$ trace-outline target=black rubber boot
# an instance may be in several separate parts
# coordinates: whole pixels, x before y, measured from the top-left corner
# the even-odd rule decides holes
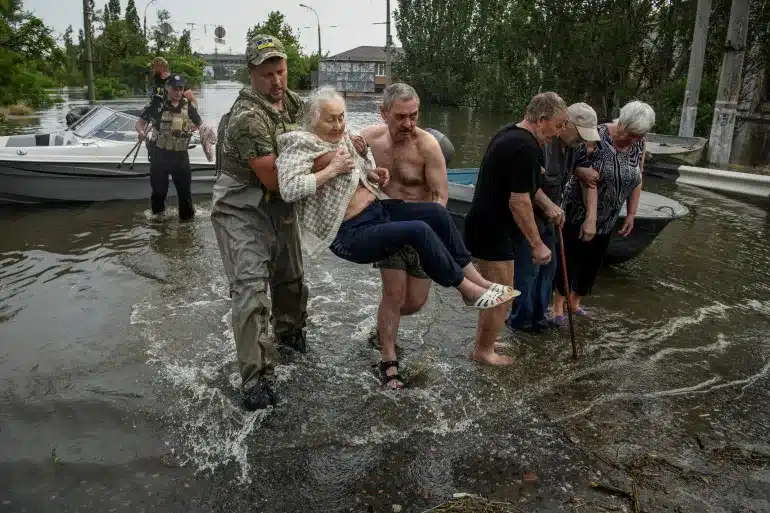
[[[306,335],[304,329],[290,334],[286,334],[278,336],[278,343],[281,345],[289,348],[300,353],[307,353],[306,340]]]
[[[242,395],[244,408],[249,411],[253,411],[266,408],[271,405],[275,405],[277,402],[276,396],[270,384],[266,380],[260,379],[251,386],[242,390]]]

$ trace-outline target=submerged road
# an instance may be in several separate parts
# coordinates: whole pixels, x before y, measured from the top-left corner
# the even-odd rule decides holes
[[[79,208],[3,210],[4,225],[12,227],[0,243],[0,375],[2,379],[0,426],[0,511],[249,511],[391,511],[394,504],[406,511],[422,511],[464,491],[515,504],[520,511],[562,511],[569,507],[627,505],[629,499],[592,489],[592,481],[630,492],[636,486],[645,511],[767,511],[770,494],[768,389],[770,308],[766,211],[689,188],[671,189],[651,182],[649,186],[686,204],[693,214],[669,226],[642,256],[628,264],[603,271],[594,296],[585,302],[592,319],[581,319],[577,332],[586,354],[572,362],[567,331],[542,337],[505,335],[506,352],[517,359],[511,368],[484,368],[469,361],[476,318],[454,291],[434,287],[425,310],[403,322],[400,336],[401,356],[411,387],[399,393],[381,391],[372,367],[380,356],[366,341],[377,309],[379,285],[375,270],[341,261],[329,253],[306,267],[311,290],[310,351],[306,356],[278,355],[281,405],[265,412],[247,413],[239,408],[226,287],[205,200],[193,225],[179,225],[172,215],[161,223],[151,222],[143,204],[106,204]],[[525,472],[535,472],[536,483],[524,482]]]
[[[673,198],[690,208],[690,216],[671,224],[637,260],[603,271],[576,329],[585,355],[573,362],[567,331],[540,337],[505,334],[503,350],[517,361],[509,368],[483,368],[470,361],[476,317],[455,291],[434,287],[424,311],[403,321],[399,339],[409,389],[398,392],[381,391],[373,367],[380,355],[366,340],[375,320],[380,287],[376,270],[343,262],[329,253],[305,265],[311,292],[308,354],[279,356],[279,407],[251,414],[239,409],[227,290],[209,217],[209,198],[198,199],[196,222],[180,226],[172,209],[164,222],[151,222],[145,203],[120,202],[81,207],[2,209],[0,248],[0,512],[343,512],[422,512],[464,492],[507,503],[518,512],[629,511],[635,495],[646,512],[770,512],[770,342],[770,220],[767,210],[700,190],[647,180],[644,188]],[[499,122],[496,118],[466,137],[452,137],[459,155],[475,155]],[[452,135],[467,120],[459,114],[426,113],[426,123]],[[350,115],[358,124],[377,121],[369,104]],[[474,166],[473,156],[452,163],[457,167]],[[214,105],[211,94],[201,105]]]

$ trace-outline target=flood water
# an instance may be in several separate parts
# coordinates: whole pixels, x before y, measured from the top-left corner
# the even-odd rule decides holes
[[[483,368],[470,361],[476,317],[454,290],[434,287],[424,310],[403,320],[399,336],[400,358],[411,388],[397,392],[382,391],[373,369],[380,355],[366,340],[375,320],[380,288],[377,271],[342,261],[327,252],[317,261],[305,261],[310,293],[309,353],[280,358],[277,408],[251,413],[240,409],[226,284],[209,217],[210,197],[196,198],[196,222],[180,225],[171,210],[166,221],[151,221],[148,202],[120,202],[71,207],[4,208],[0,216],[0,512],[187,512],[424,511],[464,492],[514,504],[518,511],[633,511],[629,498],[591,487],[592,482],[638,494],[643,512],[770,512],[770,270],[770,218],[766,209],[699,190],[648,180],[644,188],[673,198],[690,208],[690,215],[669,225],[646,252],[629,263],[603,271],[586,306],[592,318],[579,320],[576,329],[585,354],[573,362],[567,330],[542,336],[503,335],[504,351],[517,359],[510,368]],[[425,109],[421,122],[449,135],[457,151],[451,167],[476,167],[492,132],[509,120],[458,109]],[[197,92],[204,119],[215,123],[231,104],[238,86],[219,83]],[[5,131],[32,131],[62,127],[70,102],[22,124],[7,120]],[[350,101],[349,123],[356,128],[378,120],[373,98]],[[535,472],[537,481],[524,480],[525,472]]]

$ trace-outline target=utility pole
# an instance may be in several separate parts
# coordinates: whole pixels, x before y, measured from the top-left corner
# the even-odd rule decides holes
[[[698,0],[696,17],[690,54],[687,82],[682,109],[678,136],[683,137],[693,137],[696,122],[699,94],[702,78],[712,0]]]
[[[391,33],[391,17],[390,0],[386,0],[387,15],[386,20],[386,52],[385,75],[386,86],[391,85],[392,81],[391,73],[392,59],[392,47],[393,45]]]
[[[708,162],[715,165],[725,165],[729,162],[742,78],[742,71],[744,60],[750,12],[749,0],[733,0],[731,10],[721,70],[717,96],[708,147]]]
[[[92,50],[92,39],[91,16],[89,8],[89,0],[83,0],[84,30],[85,56],[86,73],[88,93],[88,99],[90,104],[95,104],[94,78],[93,73]]]
[[[299,6],[307,9],[313,12],[317,19],[317,24],[318,46],[318,50],[319,62],[320,62],[322,55],[321,39],[320,18],[315,10],[311,7],[305,4],[300,3]]]
[[[148,8],[151,4],[156,2],[156,0],[149,0],[145,7],[143,17],[143,29],[145,41],[147,38],[147,10]]]

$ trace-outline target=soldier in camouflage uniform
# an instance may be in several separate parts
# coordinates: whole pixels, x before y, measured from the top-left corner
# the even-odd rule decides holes
[[[282,43],[274,36],[258,35],[249,42],[246,53],[251,85],[242,90],[228,114],[221,120],[218,131],[217,176],[214,187],[211,217],[229,284],[232,303],[232,324],[242,380],[243,406],[249,410],[261,409],[277,402],[271,386],[274,375],[273,364],[268,353],[268,321],[272,320],[274,333],[278,343],[303,353],[306,349],[305,327],[308,291],[303,278],[303,265],[296,213],[293,205],[283,201],[279,195],[275,168],[276,136],[298,128],[304,112],[303,102],[298,95],[287,88],[286,55]],[[272,300],[272,307],[267,295],[268,286]]]

